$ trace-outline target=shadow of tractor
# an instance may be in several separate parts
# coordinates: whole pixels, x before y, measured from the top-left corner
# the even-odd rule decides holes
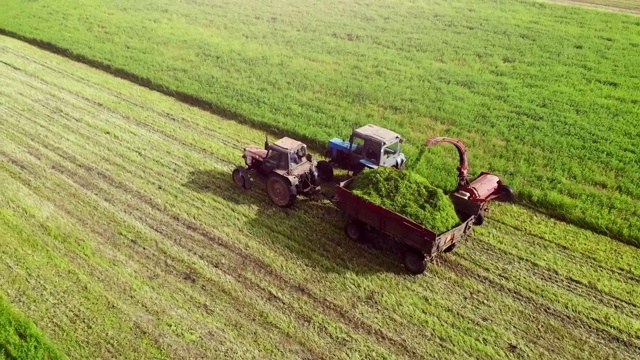
[[[184,186],[194,191],[208,194],[225,202],[242,205],[249,205],[257,207],[256,216],[248,219],[242,226],[247,233],[269,245],[274,244],[280,248],[279,252],[285,257],[292,254],[307,264],[323,271],[336,273],[353,272],[361,274],[381,273],[379,272],[406,274],[401,260],[391,253],[370,245],[358,244],[347,238],[344,232],[345,220],[342,213],[336,208],[321,194],[310,196],[298,196],[295,204],[290,208],[282,208],[273,203],[267,195],[264,179],[254,176],[253,187],[250,191],[236,185],[232,179],[231,170],[210,169],[193,171],[189,175],[189,180]],[[336,180],[331,183],[322,184],[323,192],[328,195],[334,192]]]

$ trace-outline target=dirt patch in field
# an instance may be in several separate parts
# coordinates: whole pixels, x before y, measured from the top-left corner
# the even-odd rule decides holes
[[[636,5],[626,4],[618,4],[612,1],[600,1],[594,0],[590,1],[582,0],[545,0],[552,3],[576,6],[594,9],[604,10],[614,12],[624,13],[633,15],[640,16],[640,3]]]

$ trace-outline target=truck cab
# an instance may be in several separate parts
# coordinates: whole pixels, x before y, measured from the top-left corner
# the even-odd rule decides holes
[[[333,178],[333,166],[337,166],[344,169],[352,171],[356,174],[365,168],[390,167],[404,168],[406,158],[401,149],[401,144],[404,139],[398,134],[392,131],[373,124],[368,124],[352,131],[352,133],[348,140],[337,138],[331,139],[325,152],[325,156],[331,160],[327,161],[322,161],[318,163],[320,176],[327,179]]]

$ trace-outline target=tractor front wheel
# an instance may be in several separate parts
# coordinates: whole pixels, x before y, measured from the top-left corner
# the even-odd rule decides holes
[[[480,210],[476,216],[476,218],[474,221],[474,225],[479,226],[483,224],[484,223],[485,217],[484,211]]]
[[[250,189],[251,187],[251,180],[249,177],[247,169],[241,166],[238,166],[233,170],[232,175],[233,180],[237,185],[246,189]]]
[[[273,173],[268,176],[266,187],[268,194],[271,200],[277,205],[281,207],[291,207],[295,202],[297,195],[296,188],[290,184],[290,182],[285,178],[279,175]]]

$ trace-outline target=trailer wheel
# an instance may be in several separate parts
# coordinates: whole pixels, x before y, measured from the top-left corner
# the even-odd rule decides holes
[[[347,236],[348,237],[352,240],[358,242],[362,242],[364,238],[364,229],[361,222],[360,222],[356,220],[350,220],[346,223],[345,228],[345,232]]]
[[[479,226],[483,224],[485,219],[484,211],[479,211],[474,222],[474,225]]]
[[[456,248],[457,242],[454,242],[454,243],[450,245],[442,251],[445,253],[449,253],[451,252]]]
[[[404,265],[408,272],[414,275],[418,275],[423,273],[426,269],[427,265],[427,261],[424,255],[418,251],[410,249],[406,251],[404,255]]]

